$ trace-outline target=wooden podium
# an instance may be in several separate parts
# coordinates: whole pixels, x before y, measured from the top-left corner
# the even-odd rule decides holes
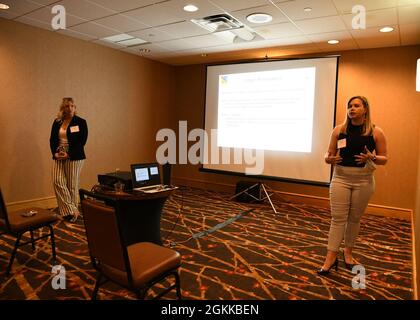
[[[139,191],[119,192],[104,190],[96,187],[93,192],[89,192],[83,191],[87,196],[107,203],[107,199],[116,200],[120,208],[120,216],[124,243],[128,245],[140,242],[151,242],[162,246],[160,229],[161,215],[163,207],[167,199],[175,189],[164,190],[154,193],[144,193]]]

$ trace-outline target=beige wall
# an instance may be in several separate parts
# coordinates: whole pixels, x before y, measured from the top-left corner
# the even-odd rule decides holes
[[[173,108],[172,103],[175,76],[173,67],[109,48],[0,18],[0,138],[0,185],[7,203],[53,196],[53,190],[51,184],[51,167],[52,163],[49,147],[49,138],[51,126],[63,96],[70,96],[74,97],[79,115],[88,121],[89,135],[86,149],[87,159],[82,172],[81,183],[83,187],[90,188],[97,180],[97,174],[113,171],[117,168],[128,171],[130,163],[155,160],[155,134],[158,129],[169,125]]]

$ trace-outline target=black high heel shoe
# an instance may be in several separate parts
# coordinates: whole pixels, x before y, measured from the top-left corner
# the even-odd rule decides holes
[[[334,267],[337,272],[338,268],[338,259],[337,257],[335,261],[330,267],[330,268],[325,270],[322,268],[318,270],[317,271],[318,275],[325,275],[329,274],[330,270]]]
[[[343,259],[346,269],[350,270],[351,272],[353,268],[356,265],[358,264],[352,263],[354,264],[350,263],[347,263],[346,261],[344,251],[343,254]]]

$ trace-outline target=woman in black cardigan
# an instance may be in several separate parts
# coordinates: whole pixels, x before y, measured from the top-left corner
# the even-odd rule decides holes
[[[80,174],[84,161],[85,157],[84,147],[86,143],[88,134],[88,130],[86,121],[76,115],[76,106],[72,98],[63,98],[57,118],[53,121],[50,138],[50,149],[54,160],[53,169],[53,184],[59,210],[60,214],[68,221],[75,222],[80,214],[78,208],[78,194],[80,178]]]

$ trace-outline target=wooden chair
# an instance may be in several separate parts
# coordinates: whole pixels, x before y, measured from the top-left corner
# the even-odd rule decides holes
[[[177,251],[149,242],[140,242],[126,246],[119,216],[120,208],[118,201],[107,196],[97,194],[81,189],[79,190],[89,250],[93,267],[99,272],[92,295],[92,300],[96,299],[99,288],[106,282],[111,281],[134,292],[139,299],[145,299],[148,291],[151,287],[170,276],[175,277],[175,282],[152,299],[157,299],[176,288],[177,297],[181,300],[180,282],[178,270],[181,264],[181,257]]]
[[[51,238],[52,252],[52,261],[54,265],[56,261],[56,255],[54,233],[52,224],[56,222],[59,218],[53,213],[45,209],[35,207],[25,208],[12,212],[8,212],[0,188],[0,231],[2,231],[0,235],[5,234],[9,234],[16,238],[15,244],[11,256],[5,275],[9,275],[18,249],[20,247],[30,243],[32,244],[32,249],[35,249],[35,242],[38,240],[49,237]],[[34,238],[34,231],[44,227],[48,227],[50,232],[47,234]],[[30,232],[31,241],[21,242],[22,235],[27,232]],[[35,213],[31,216],[27,215],[30,212]]]

